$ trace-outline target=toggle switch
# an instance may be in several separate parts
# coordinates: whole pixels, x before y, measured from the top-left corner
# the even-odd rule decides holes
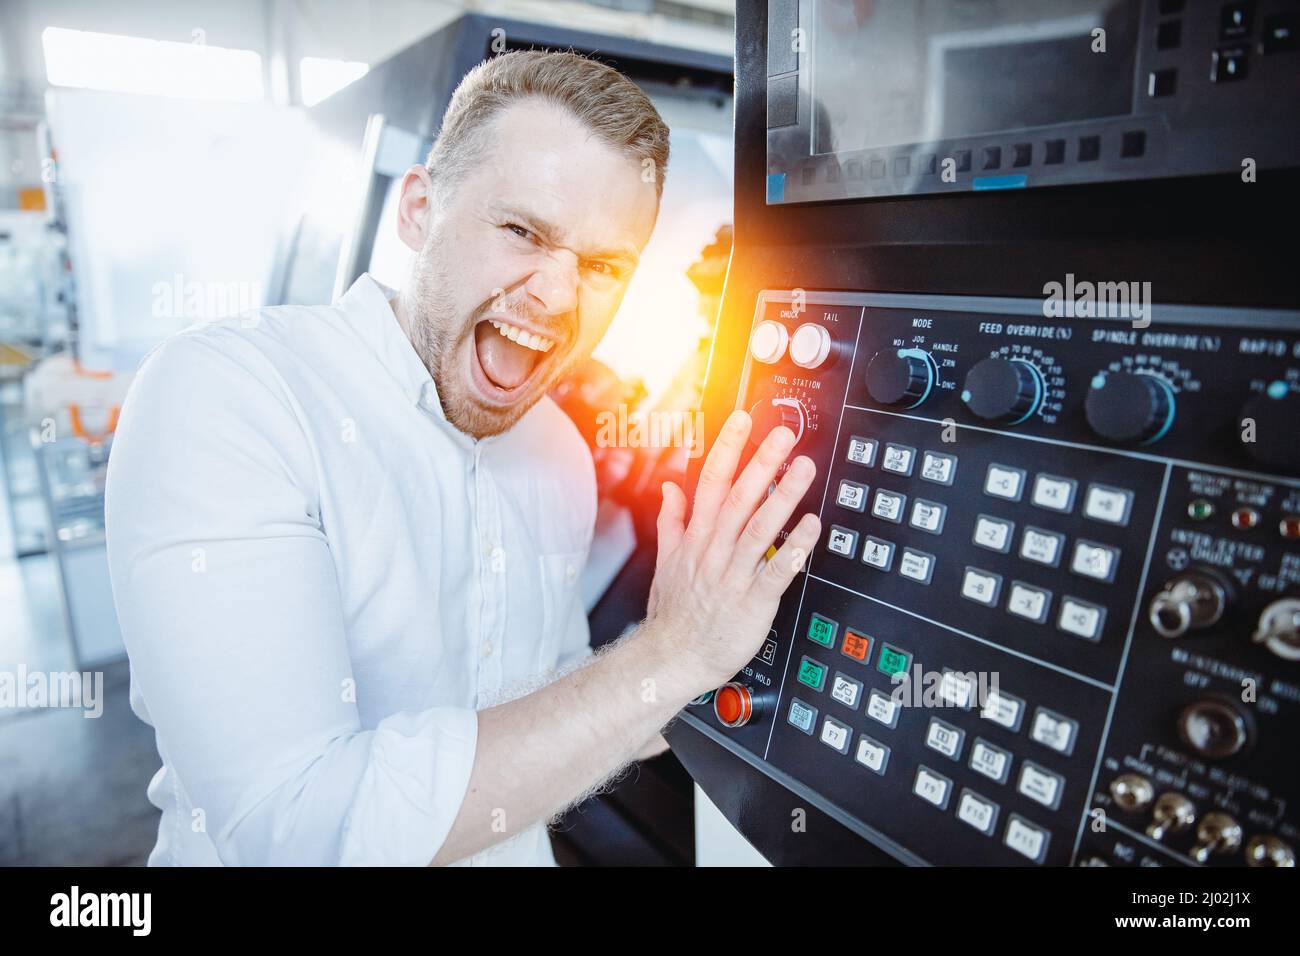
[[[1122,810],[1132,812],[1142,810],[1149,806],[1154,798],[1154,788],[1150,781],[1144,776],[1134,773],[1125,773],[1111,781],[1110,790],[1111,796]]]
[[[1199,863],[1205,863],[1211,855],[1223,855],[1235,852],[1242,844],[1242,827],[1230,816],[1221,812],[1211,812],[1202,819],[1197,829],[1197,841],[1190,853],[1191,857]]]
[[[1153,839],[1162,840],[1166,834],[1179,833],[1189,829],[1195,820],[1196,812],[1194,804],[1187,798],[1181,794],[1172,791],[1163,793],[1156,801],[1153,812],[1153,819],[1146,829],[1146,834]]]

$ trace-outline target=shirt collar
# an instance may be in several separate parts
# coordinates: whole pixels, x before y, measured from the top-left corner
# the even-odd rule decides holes
[[[398,321],[391,301],[397,297],[396,291],[381,283],[367,272],[357,278],[337,303],[357,332],[376,355],[411,403],[417,405],[440,422],[466,444],[491,443],[497,436],[476,439],[462,432],[447,420],[435,383]]]

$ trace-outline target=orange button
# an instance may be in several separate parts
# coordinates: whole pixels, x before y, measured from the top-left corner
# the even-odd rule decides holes
[[[742,685],[735,683],[729,683],[718,689],[714,699],[715,713],[721,723],[729,727],[743,726],[752,715],[752,698],[748,689]]]
[[[871,638],[857,634],[851,630],[847,630],[842,650],[844,654],[860,661],[865,661],[869,654],[871,643]]]

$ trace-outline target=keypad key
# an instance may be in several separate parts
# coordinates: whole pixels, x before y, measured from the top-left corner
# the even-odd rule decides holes
[[[875,517],[895,523],[901,523],[906,500],[906,496],[883,490],[877,490],[870,513]]]
[[[1019,554],[1021,558],[1029,561],[1051,567],[1058,566],[1066,537],[1062,534],[1032,527],[1026,527],[1023,534]]]
[[[969,763],[971,769],[997,783],[1004,783],[1008,777],[1013,758],[1009,752],[977,737],[972,748]]]
[[[1134,496],[1132,491],[1093,483],[1088,486],[1083,511],[1084,516],[1092,520],[1120,526],[1126,525],[1129,519]]]
[[[1063,598],[1057,622],[1058,629],[1093,642],[1100,640],[1106,612],[1104,607],[1067,596]]]
[[[847,754],[850,746],[851,731],[849,727],[833,718],[826,716],[824,720],[820,737],[821,742],[842,754]]]
[[[968,789],[964,789],[959,799],[957,813],[958,818],[985,835],[990,835],[994,832],[999,811],[999,806]]]
[[[894,443],[887,443],[882,456],[881,469],[905,476],[910,476],[913,469],[916,452],[914,448]]]
[[[862,682],[849,677],[838,671],[834,676],[830,696],[837,701],[851,709],[856,710],[863,687]]]
[[[972,540],[974,544],[985,549],[1001,553],[1009,551],[1014,528],[1014,522],[985,515],[979,515],[977,520]]]
[[[867,467],[874,467],[878,449],[878,443],[876,439],[857,436],[852,436],[848,444],[846,458],[849,462]]]
[[[920,477],[924,480],[948,486],[952,486],[956,471],[957,461],[956,456],[926,451],[923,456]]]
[[[890,751],[889,747],[865,735],[860,735],[855,758],[857,762],[876,774],[883,775],[888,762]]]
[[[964,738],[964,731],[937,718],[931,718],[927,731],[925,741],[926,746],[951,759],[959,759],[961,749]]]
[[[947,510],[945,505],[921,499],[918,499],[914,502],[909,523],[913,527],[937,535],[942,532]]]
[[[793,698],[788,714],[787,722],[811,737],[818,713],[817,709],[805,703],[797,698]]]
[[[990,464],[986,473],[984,488],[984,493],[991,496],[1010,501],[1019,501],[1022,495],[1026,472],[1022,469],[996,464]]]
[[[1077,483],[1071,479],[1057,477],[1045,474],[1038,474],[1035,479],[1030,502],[1037,507],[1061,513],[1068,513],[1073,507]]]
[[[1018,792],[1050,810],[1055,810],[1059,806],[1064,787],[1064,779],[1055,773],[1030,762],[1026,761],[1022,766],[1017,785]]]
[[[894,544],[874,537],[868,537],[864,543],[862,560],[866,564],[878,570],[888,572],[892,567],[894,552]]]
[[[1007,603],[1007,611],[1016,616],[1037,623],[1046,621],[1051,592],[1017,581],[1012,584]]]
[[[940,809],[946,809],[950,797],[952,786],[951,780],[935,772],[924,766],[919,766],[912,791],[922,799]]]
[[[899,575],[922,584],[930,584],[933,574],[936,559],[934,555],[909,548],[904,548],[900,560]]]
[[[972,567],[966,567],[961,588],[961,596],[986,606],[992,606],[996,605],[1000,591],[1001,583],[1001,576]]]
[[[1030,736],[1032,740],[1066,756],[1071,755],[1077,735],[1078,726],[1076,721],[1040,707],[1035,712],[1030,731]]]
[[[861,513],[865,510],[868,492],[868,486],[847,480],[841,480],[838,487],[836,497],[836,504],[841,507]]]
[[[856,555],[858,536],[857,532],[847,528],[831,525],[827,540],[827,547],[830,552],[851,559]]]
[[[1120,553],[1117,548],[1088,541],[1076,541],[1070,568],[1072,572],[1098,581],[1109,582],[1114,579]]]
[[[1012,814],[1004,835],[1005,845],[1035,863],[1041,863],[1045,857],[1050,838],[1049,832],[1017,815]]]

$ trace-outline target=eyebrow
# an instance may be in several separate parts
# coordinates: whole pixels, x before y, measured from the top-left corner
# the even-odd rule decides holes
[[[508,218],[519,220],[519,224],[527,227],[550,245],[568,248],[562,240],[560,229],[548,221],[521,207],[512,205],[500,205],[493,208],[500,214]],[[631,244],[614,249],[589,251],[580,254],[583,259],[605,259],[620,260],[635,268],[639,262],[639,255]]]

